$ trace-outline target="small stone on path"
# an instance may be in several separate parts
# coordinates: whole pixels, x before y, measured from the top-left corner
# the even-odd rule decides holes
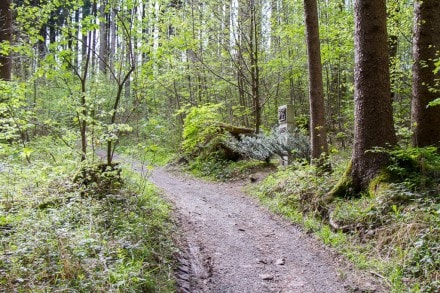
[[[268,274],[261,274],[260,276],[262,280],[273,280],[274,278],[272,275]]]
[[[257,263],[267,264],[268,263],[267,260],[263,259],[257,259],[257,261],[256,259]]]

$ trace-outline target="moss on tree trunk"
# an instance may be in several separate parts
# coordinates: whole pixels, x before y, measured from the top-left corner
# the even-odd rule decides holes
[[[336,198],[340,198],[349,197],[353,196],[353,186],[352,177],[351,172],[352,174],[352,161],[350,161],[349,165],[348,165],[346,170],[343,175],[335,186],[325,195],[324,200],[325,203],[329,203],[331,202]]]

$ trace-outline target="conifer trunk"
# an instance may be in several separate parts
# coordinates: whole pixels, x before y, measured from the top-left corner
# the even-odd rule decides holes
[[[440,106],[427,106],[430,102],[440,97],[440,71],[434,74],[435,66],[434,62],[440,58],[440,23],[439,19],[440,13],[440,0],[417,0],[414,4],[415,11],[413,53],[414,58],[413,73],[413,93],[411,117],[414,134],[413,137],[413,145],[417,147],[434,146],[440,147]]]
[[[383,152],[373,152],[376,147],[387,147],[395,145],[397,141],[395,134],[393,123],[392,108],[390,96],[390,77],[388,63],[388,53],[386,19],[386,0],[356,0],[355,5],[355,133],[352,160],[351,178],[354,192],[359,192],[368,188],[370,183],[388,163],[388,155]]]
[[[327,141],[324,99],[323,89],[322,72],[321,55],[319,33],[318,15],[317,0],[304,0],[304,4],[306,31],[308,60],[309,80],[310,121],[311,151],[312,160],[320,159],[323,154],[327,154],[328,150]]]
[[[11,0],[1,0],[0,3],[0,42],[12,42],[12,23]],[[0,79],[7,81],[11,81],[12,69],[12,65],[11,58],[6,55],[0,55]]]

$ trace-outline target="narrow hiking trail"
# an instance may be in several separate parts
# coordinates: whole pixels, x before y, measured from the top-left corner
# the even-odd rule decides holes
[[[295,226],[269,212],[254,199],[244,194],[241,190],[245,183],[218,183],[208,182],[165,168],[155,168],[149,180],[163,190],[168,200],[175,206],[176,214],[182,229],[182,255],[177,275],[179,286],[178,292],[302,292],[385,292],[382,286],[369,276],[358,274],[341,258]],[[132,169],[141,172],[141,165],[132,162]]]

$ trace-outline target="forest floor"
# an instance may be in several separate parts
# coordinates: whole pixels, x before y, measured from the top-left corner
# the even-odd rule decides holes
[[[278,216],[274,215],[258,203],[257,199],[245,194],[242,190],[249,182],[244,180],[224,183],[210,182],[195,178],[171,168],[155,168],[149,179],[162,190],[169,201],[174,205],[176,217],[181,227],[181,232],[176,235],[181,251],[177,273],[178,292],[344,292],[384,292],[389,291],[369,273],[358,271],[342,257],[329,249],[311,235],[304,232],[297,226]],[[133,162],[131,167],[140,173],[143,169],[140,164]]]

